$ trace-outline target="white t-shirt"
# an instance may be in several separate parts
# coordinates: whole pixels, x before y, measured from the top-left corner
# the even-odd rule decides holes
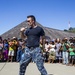
[[[47,53],[49,51],[48,47],[49,49],[49,44],[45,44],[45,49]]]
[[[50,44],[50,52],[53,51],[55,52],[55,45]]]

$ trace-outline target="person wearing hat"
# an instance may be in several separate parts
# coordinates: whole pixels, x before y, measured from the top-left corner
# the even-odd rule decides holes
[[[63,48],[63,54],[62,52],[63,60],[63,64],[64,64],[68,65],[68,51],[70,44],[69,45],[68,40],[65,36],[64,41],[64,42],[62,46]]]

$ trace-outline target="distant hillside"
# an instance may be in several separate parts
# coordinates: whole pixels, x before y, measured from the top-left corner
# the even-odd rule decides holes
[[[52,38],[56,39],[54,38],[59,38],[63,39],[65,37],[70,38],[71,36],[75,37],[75,33],[67,32],[64,31],[51,28],[47,28],[46,26],[47,31],[51,34],[50,38],[52,39]]]
[[[71,33],[59,30],[46,27],[45,27],[39,23],[37,21],[36,24],[44,29],[46,36],[50,37],[50,39],[61,38],[67,37],[68,38],[72,36],[74,36],[75,38],[75,34],[73,33]],[[1,35],[3,39],[7,38],[11,38],[15,36],[16,37],[20,37],[20,28],[24,27],[28,27],[28,26],[25,20],[24,22],[20,23],[20,24],[13,28]]]

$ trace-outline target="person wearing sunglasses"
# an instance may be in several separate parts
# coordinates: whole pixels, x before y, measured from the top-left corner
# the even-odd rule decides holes
[[[20,30],[21,34],[21,38],[23,39],[27,38],[26,43],[25,52],[21,59],[20,64],[20,66],[19,75],[24,75],[26,71],[26,69],[29,63],[32,61],[35,63],[36,63],[37,67],[41,74],[42,75],[48,75],[46,70],[44,66],[44,58],[42,54],[42,51],[40,47],[40,37],[42,40],[43,44],[43,48],[44,50],[45,39],[44,35],[45,37],[45,32],[44,31],[41,27],[36,25],[36,19],[34,15],[30,15],[28,16],[27,17],[27,23],[29,26],[29,28],[25,29],[26,28],[21,28]]]

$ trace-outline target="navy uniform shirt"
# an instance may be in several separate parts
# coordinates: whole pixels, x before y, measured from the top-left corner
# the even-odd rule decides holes
[[[40,27],[38,26],[34,28],[31,27],[24,32],[24,33],[27,37],[27,40],[26,43],[27,41],[26,46],[29,47],[39,47],[40,41],[40,36],[44,36],[45,35],[44,30]]]

